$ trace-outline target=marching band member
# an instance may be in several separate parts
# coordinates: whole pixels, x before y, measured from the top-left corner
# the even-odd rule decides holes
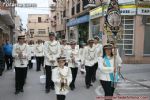
[[[84,49],[83,57],[81,61],[83,62],[81,63],[85,65],[86,74],[85,78],[86,88],[89,89],[90,87],[91,85],[92,87],[91,81],[93,73],[93,68],[95,63],[97,59],[96,58],[97,53],[94,45],[94,40],[93,39],[89,39],[88,42],[88,47],[87,45]]]
[[[41,40],[38,40],[36,45],[35,46],[35,53],[37,65],[36,71],[40,71],[41,70],[42,62],[43,64],[42,60],[43,61],[44,52],[43,43],[42,45]]]
[[[86,48],[86,43],[82,43],[80,48],[79,51],[79,56],[80,60],[83,59],[83,54],[85,46]],[[80,64],[80,68],[81,66],[80,70],[81,74],[84,74],[85,70],[85,66]]]
[[[32,60],[33,60],[35,56],[34,47],[35,49],[34,42],[32,39],[31,42],[30,40],[28,47],[29,45],[29,60],[28,65],[29,69],[33,68],[33,65]]]
[[[71,84],[70,85],[70,89],[73,90],[75,89],[75,82],[78,70],[78,67],[80,66],[78,66],[80,58],[79,57],[79,49],[76,45],[76,43],[73,39],[70,43],[70,47],[72,47],[68,50],[67,55],[68,53],[67,57],[68,63],[68,67],[72,68],[71,69],[72,75],[72,79],[73,77]]]
[[[70,68],[65,66],[65,57],[59,57],[58,59],[57,57],[58,67],[54,68],[52,71],[52,79],[55,85],[55,90],[57,98],[57,100],[65,100],[66,96],[66,95],[69,91],[69,87],[71,80],[72,82],[72,77]]]
[[[101,57],[102,55],[102,46],[99,42],[100,40],[98,36],[95,36],[94,39],[94,45],[96,49],[97,54],[96,57],[97,59],[93,68],[92,82],[95,82],[96,80],[96,73],[98,66],[98,57]]]
[[[67,55],[68,45],[67,44],[67,40],[63,39],[62,38],[61,45],[61,56],[66,57]]]
[[[18,36],[18,43],[14,45],[12,54],[14,58],[15,74],[15,87],[16,89],[15,94],[19,94],[17,93],[22,92],[25,90],[23,90],[23,86],[24,86],[27,74],[27,70],[28,58],[29,55],[28,46],[25,42],[24,44],[25,36],[26,35],[21,34],[23,35]]]
[[[98,66],[100,70],[100,82],[104,90],[106,98],[108,96],[113,96],[113,95],[115,88],[112,83],[117,82],[119,78],[118,71],[118,67],[121,67],[122,60],[117,55],[116,58],[116,67],[114,67],[114,55],[112,51],[112,47],[113,48],[111,44],[106,44],[105,46],[104,44],[103,51],[103,56],[101,57],[99,57],[98,64]],[[111,100],[111,98],[108,99]],[[115,76],[114,74],[115,72]]]
[[[54,84],[51,79],[52,71],[53,68],[56,67],[57,67],[57,59],[60,55],[61,53],[60,44],[55,38],[55,33],[51,32],[50,31],[49,36],[50,41],[46,41],[44,44],[44,49],[45,59],[45,63],[46,77],[46,84],[45,89],[46,87],[46,93],[49,93],[50,91],[50,87],[53,91],[54,89]]]

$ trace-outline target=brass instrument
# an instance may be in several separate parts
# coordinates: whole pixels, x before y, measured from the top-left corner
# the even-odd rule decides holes
[[[67,85],[67,81],[66,76],[65,76],[60,73],[59,74],[61,78],[61,84],[60,91],[62,92],[66,90],[68,90],[69,86]]]
[[[75,64],[75,57],[73,56],[75,56],[73,52],[72,52],[70,56],[72,64],[76,65]]]
[[[20,48],[16,48],[16,51],[18,55],[20,62],[21,65],[24,65],[23,58],[22,50]]]

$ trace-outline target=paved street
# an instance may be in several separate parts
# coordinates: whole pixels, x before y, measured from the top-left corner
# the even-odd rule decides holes
[[[20,93],[19,95],[14,95],[14,91],[15,73],[14,74],[13,70],[9,71],[6,71],[2,77],[0,77],[0,100],[56,100],[55,97],[54,91],[52,91],[48,94],[45,93],[44,85],[42,84],[40,84],[39,78],[42,73],[43,72],[36,72],[35,69],[33,69],[28,71],[28,76],[26,84],[24,88],[24,93]],[[103,95],[103,91],[98,81],[95,83],[93,84],[95,85],[88,90],[85,88],[84,79],[84,75],[81,75],[79,71],[78,76],[76,83],[76,89],[68,94],[66,100],[96,100],[96,97],[99,96]],[[125,65],[122,70],[125,77],[134,81],[136,81],[146,85],[146,86],[150,84],[150,69],[149,65],[137,65]],[[150,88],[146,87],[134,82],[121,80],[119,83],[115,92],[115,95],[121,95],[140,96],[149,96],[150,94]],[[139,76],[143,74],[144,76]],[[136,77],[136,78],[133,77],[137,76]],[[135,70],[136,72],[133,71]]]

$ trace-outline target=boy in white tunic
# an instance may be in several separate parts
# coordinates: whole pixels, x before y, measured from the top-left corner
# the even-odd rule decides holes
[[[41,41],[42,40],[38,40],[36,45],[35,46],[35,53],[37,65],[36,71],[41,71],[41,68],[44,54],[44,50],[43,45]]]
[[[85,67],[86,73],[85,79],[86,87],[88,89],[91,88],[89,87],[93,85],[91,83],[93,72],[93,68],[96,61],[97,60],[96,57],[97,54],[95,46],[92,44],[94,44],[94,40],[93,39],[89,39],[88,42],[88,46],[84,48],[83,57],[81,61],[83,65],[84,63]]]
[[[94,39],[94,45],[96,49],[97,54],[96,57],[97,59],[93,68],[92,82],[95,82],[96,80],[96,74],[98,66],[98,57],[101,57],[102,55],[102,45],[98,42],[100,42],[100,40],[98,36],[95,36]]]
[[[58,67],[54,68],[52,71],[52,79],[55,85],[55,91],[57,98],[57,100],[65,100],[66,96],[66,95],[69,91],[69,87],[71,80],[72,82],[72,77],[70,68],[66,67],[65,64],[66,60],[65,62],[65,57],[59,57],[58,59],[57,57]]]
[[[60,47],[60,43],[55,39],[55,33],[51,32],[49,34],[49,38],[50,40],[45,42],[44,45],[45,62],[46,77],[46,86],[45,84],[46,91],[44,92],[49,93],[51,88],[53,91],[54,89],[54,84],[52,80],[51,81],[52,69],[56,67],[57,67],[57,58],[60,57],[61,51]]]
[[[79,50],[78,46],[77,46],[75,41],[73,39],[70,43],[70,48],[67,53],[67,55],[68,67],[70,67],[71,68],[72,76],[73,79],[70,85],[70,89],[73,90],[75,89],[75,82],[78,70],[80,57],[79,56]]]
[[[15,94],[17,94],[24,91],[23,89],[25,82],[27,74],[27,69],[28,59],[29,53],[28,46],[25,42],[24,44],[25,36],[26,35],[21,35],[19,36],[18,37],[18,43],[14,45],[12,54],[14,58],[15,74],[15,87],[16,89]]]

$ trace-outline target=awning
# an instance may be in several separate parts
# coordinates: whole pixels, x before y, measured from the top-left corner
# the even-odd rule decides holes
[[[76,25],[84,23],[89,22],[89,15],[87,15],[74,19],[70,20],[67,24],[67,27],[76,26]]]
[[[11,15],[9,11],[10,10],[0,10],[0,17],[7,25],[14,26],[14,20],[13,20]]]

